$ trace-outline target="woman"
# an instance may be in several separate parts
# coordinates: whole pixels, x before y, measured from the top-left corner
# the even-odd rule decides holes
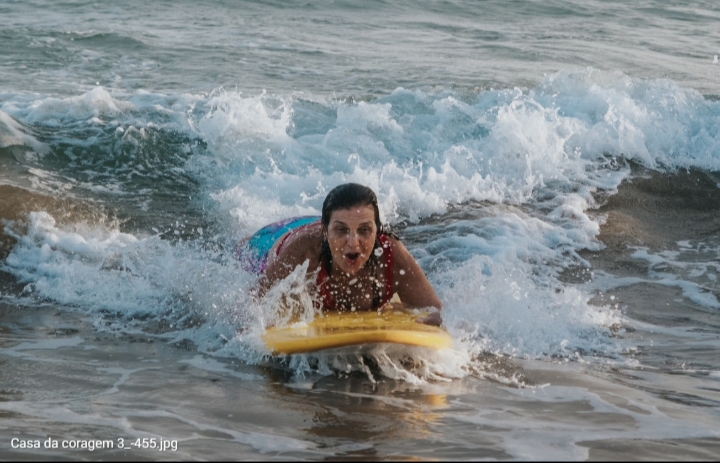
[[[335,187],[327,196],[323,204],[321,221],[314,217],[304,217],[287,220],[264,228],[239,247],[238,256],[246,269],[261,273],[259,292],[261,296],[275,283],[285,278],[298,266],[308,261],[308,274],[317,274],[316,281],[318,300],[324,310],[376,310],[391,300],[395,292],[407,307],[434,307],[441,310],[441,302],[418,264],[395,235],[385,231],[380,219],[376,194],[369,188],[353,182]],[[442,321],[438,311],[417,321],[438,326]]]

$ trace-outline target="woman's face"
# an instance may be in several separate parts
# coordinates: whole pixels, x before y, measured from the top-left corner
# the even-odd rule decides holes
[[[349,209],[339,209],[332,212],[327,231],[327,237],[334,265],[347,274],[352,275],[357,273],[369,259],[374,246],[377,233],[377,227],[375,223],[375,213],[372,205],[353,207]]]

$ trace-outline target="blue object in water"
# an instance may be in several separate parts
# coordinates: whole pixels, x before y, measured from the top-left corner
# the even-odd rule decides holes
[[[249,238],[240,242],[237,251],[237,256],[241,263],[242,268],[247,271],[260,274],[266,270],[269,253],[275,243],[287,233],[303,226],[320,220],[320,216],[304,216],[302,217],[294,217],[270,224],[262,228]]]

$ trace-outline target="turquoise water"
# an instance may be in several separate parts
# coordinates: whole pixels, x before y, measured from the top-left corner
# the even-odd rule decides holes
[[[5,2],[0,5],[0,245],[0,414],[0,450],[5,457],[161,458],[148,449],[13,449],[10,439],[160,439],[177,441],[177,449],[162,458],[260,458],[717,459],[720,416],[719,303],[720,115],[720,9],[712,2],[426,2],[373,2],[360,8],[353,2],[126,2],[120,5],[73,2]],[[369,185],[377,192],[382,216],[421,264],[442,300],[445,325],[455,340],[452,350],[433,352],[384,346],[280,359],[269,357],[258,336],[281,317],[272,299],[284,291],[302,292],[303,268],[261,304],[249,297],[256,278],[242,270],[233,257],[237,243],[266,224],[292,216],[317,215],[327,191],[348,180]]]

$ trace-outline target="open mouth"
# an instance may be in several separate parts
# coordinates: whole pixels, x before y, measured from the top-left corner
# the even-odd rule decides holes
[[[360,253],[347,253],[349,254],[345,254],[346,259],[347,259],[351,262],[355,263],[360,256]]]

